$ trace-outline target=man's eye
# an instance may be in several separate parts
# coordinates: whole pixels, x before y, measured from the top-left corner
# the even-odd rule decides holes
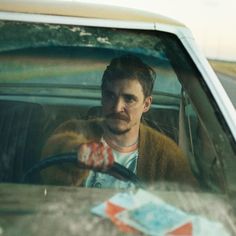
[[[135,102],[135,100],[133,96],[125,96],[125,102],[127,103],[131,103]]]

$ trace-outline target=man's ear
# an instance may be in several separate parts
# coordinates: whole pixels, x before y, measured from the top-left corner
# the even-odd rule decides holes
[[[144,105],[144,111],[142,112],[146,112],[150,109],[152,101],[152,96],[149,96],[145,98]]]

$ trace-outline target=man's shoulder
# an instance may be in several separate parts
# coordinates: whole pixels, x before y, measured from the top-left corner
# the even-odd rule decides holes
[[[147,140],[149,141],[147,142],[163,144],[166,143],[173,143],[177,145],[174,140],[165,134],[147,125],[143,124],[141,124],[140,127],[140,131],[142,139]]]
[[[54,133],[60,133],[65,131],[68,132],[77,132],[82,133],[87,135],[85,136],[101,136],[102,132],[103,134],[102,124],[102,120],[100,119],[91,119],[87,120],[79,119],[72,119],[64,122],[56,129]]]

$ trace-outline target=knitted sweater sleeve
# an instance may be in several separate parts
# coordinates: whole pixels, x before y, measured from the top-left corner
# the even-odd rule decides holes
[[[170,139],[166,139],[163,144],[162,158],[166,161],[166,169],[164,175],[165,180],[182,184],[193,185],[191,186],[196,186],[198,185],[196,179],[194,178],[192,173],[187,159],[183,152],[177,145],[177,144]]]
[[[86,143],[97,140],[96,131],[93,130],[93,123],[89,124],[85,121],[74,120],[70,120],[60,125],[47,140],[42,151],[42,155],[41,159],[57,154],[72,152],[77,152],[79,147],[82,143]],[[76,165],[70,164],[64,164],[62,165],[57,165],[44,169],[40,174],[41,178],[41,182],[45,184],[62,185],[71,185],[80,186],[88,175],[88,171],[79,169]]]
[[[153,182],[160,181],[164,181],[180,183],[196,186],[197,183],[191,172],[190,167],[186,158],[182,151],[173,140],[162,134],[148,127],[141,125],[140,132],[139,158],[138,165],[138,175],[145,181],[149,181]]]

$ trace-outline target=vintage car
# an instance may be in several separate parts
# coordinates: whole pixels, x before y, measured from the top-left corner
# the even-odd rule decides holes
[[[57,126],[70,119],[85,119],[101,117],[101,79],[104,70],[112,58],[128,53],[137,55],[154,68],[157,74],[153,95],[152,109],[143,117],[143,122],[173,139],[186,154],[192,172],[199,184],[201,190],[187,189],[180,185],[171,183],[158,183],[146,184],[145,188],[174,205],[192,213],[202,214],[209,218],[223,223],[231,234],[236,234],[235,208],[236,200],[236,112],[221,84],[207,61],[198,49],[189,29],[180,23],[157,14],[122,7],[91,3],[86,3],[80,0],[69,1],[53,0],[2,0],[0,4],[0,182],[0,235],[122,235],[112,225],[90,214],[90,207],[122,190],[42,185],[38,181],[38,175],[41,169],[68,161],[75,161],[75,154],[71,153],[54,157],[52,161],[40,161],[42,148],[50,135]],[[108,174],[117,176],[125,181],[131,181],[140,188],[141,184],[134,174],[117,164]]]

